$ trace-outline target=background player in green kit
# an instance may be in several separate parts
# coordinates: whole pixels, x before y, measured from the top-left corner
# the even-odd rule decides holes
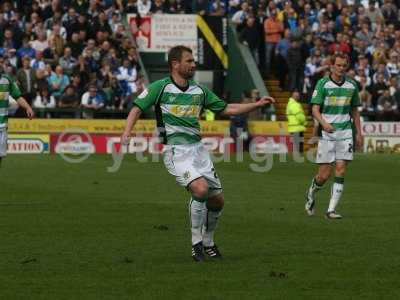
[[[309,215],[314,215],[315,209],[315,194],[331,176],[334,162],[335,164],[335,177],[331,192],[331,197],[326,215],[330,219],[339,219],[343,217],[336,212],[336,207],[342,194],[347,163],[353,159],[353,121],[356,131],[355,141],[358,148],[362,147],[363,140],[361,133],[360,116],[357,108],[360,104],[358,89],[356,82],[345,76],[349,61],[347,56],[342,54],[335,54],[332,59],[332,68],[330,76],[325,77],[319,80],[314,91],[311,102],[312,106],[313,117],[317,120],[322,131],[322,135],[318,145],[316,161],[319,166],[318,174],[313,179],[307,194],[307,200],[305,208]]]
[[[129,139],[132,129],[142,112],[154,105],[157,119],[157,126],[163,138],[164,148],[164,163],[169,173],[175,176],[178,183],[189,190],[191,194],[189,209],[192,239],[192,256],[195,261],[204,261],[206,255],[212,258],[220,258],[221,254],[214,241],[214,232],[223,209],[224,201],[221,183],[216,173],[208,151],[203,146],[201,142],[199,118],[202,109],[208,109],[216,113],[221,113],[225,115],[237,115],[246,113],[262,107],[275,101],[270,97],[263,97],[258,102],[245,104],[227,104],[205,87],[198,84],[192,80],[196,69],[196,65],[191,50],[183,46],[176,46],[169,51],[168,60],[171,73],[169,77],[152,83],[134,102],[134,106],[130,112],[124,132],[121,138],[123,144],[129,143]]]
[[[21,97],[21,93],[15,81],[10,77],[4,74],[3,73],[3,69],[4,59],[0,56],[0,167],[2,160],[6,155],[7,149],[7,128],[8,118],[9,100],[9,96],[11,96],[15,99],[19,106],[25,109],[27,116],[31,119],[33,118],[34,114],[33,110],[23,97]]]

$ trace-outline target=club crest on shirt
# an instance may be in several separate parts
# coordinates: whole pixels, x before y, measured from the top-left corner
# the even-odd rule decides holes
[[[201,100],[201,95],[194,95],[193,98],[193,104],[200,104]]]
[[[186,179],[186,180],[190,178],[190,171],[186,171],[186,173],[185,171],[183,175],[184,179]]]

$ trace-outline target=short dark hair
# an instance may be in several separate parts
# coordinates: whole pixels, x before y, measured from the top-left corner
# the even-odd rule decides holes
[[[342,52],[338,52],[334,54],[333,54],[331,58],[331,62],[333,66],[334,65],[336,61],[337,58],[345,59],[347,63],[348,66],[350,63],[350,59],[348,55]]]
[[[182,57],[182,54],[185,52],[193,53],[191,49],[187,47],[182,45],[178,45],[170,49],[168,55],[168,62],[169,68],[172,68],[172,61],[180,61]]]

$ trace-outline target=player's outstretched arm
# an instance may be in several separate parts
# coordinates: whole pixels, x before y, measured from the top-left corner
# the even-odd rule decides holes
[[[360,114],[358,110],[358,107],[353,107],[351,113],[351,115],[353,119],[356,130],[356,147],[361,150],[363,145],[363,140],[361,128]]]
[[[136,106],[134,106],[131,110],[127,118],[127,121],[125,127],[124,132],[121,137],[121,143],[124,144],[129,144],[129,143],[131,132],[133,128],[140,116],[142,112],[141,109]]]
[[[19,97],[16,101],[19,106],[21,107],[25,110],[27,115],[29,119],[32,119],[34,116],[34,112],[31,107],[28,103],[23,97]]]
[[[238,115],[247,113],[262,107],[268,104],[275,103],[275,99],[269,96],[264,96],[266,97],[262,97],[259,101],[252,103],[234,103],[228,104],[222,114],[230,116],[233,115]]]

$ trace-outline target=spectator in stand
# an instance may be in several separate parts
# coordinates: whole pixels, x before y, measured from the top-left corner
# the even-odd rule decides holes
[[[138,0],[137,3],[137,8],[138,12],[141,17],[147,16],[150,12],[151,6],[151,1],[149,0]]]
[[[298,41],[293,40],[287,54],[287,62],[289,74],[289,91],[303,91],[304,75],[304,64],[303,55]]]
[[[266,50],[265,57],[266,73],[268,76],[271,71],[271,65],[274,58],[275,49],[277,45],[280,40],[284,30],[283,24],[277,18],[277,13],[276,9],[271,11],[271,16],[265,20],[264,24],[265,40],[265,44]]]
[[[288,51],[290,47],[290,37],[291,33],[289,29],[285,29],[284,33],[284,37],[279,41],[276,47],[275,54],[276,61],[279,68],[277,69],[277,73],[278,79],[280,83],[280,87],[283,89],[285,88],[285,84],[288,71],[287,59],[288,55]]]
[[[22,47],[17,50],[17,56],[21,59],[24,57],[28,57],[32,59],[35,58],[36,54],[36,52],[31,46],[29,42],[30,42],[28,38],[24,38]]]
[[[241,30],[239,38],[244,44],[248,46],[254,58],[257,65],[259,65],[260,61],[259,55],[260,37],[260,32],[258,27],[256,21],[255,17],[251,16],[251,17],[247,18],[245,27]]]
[[[383,93],[378,100],[377,109],[377,120],[380,121],[394,121],[396,116],[397,110],[398,109],[397,104],[394,98],[390,94],[390,93],[389,89],[386,89]]]
[[[37,93],[37,95],[33,103],[33,107],[36,108],[55,108],[56,106],[56,102],[54,96],[51,95],[48,88],[46,87],[42,89],[40,89]],[[50,117],[50,115],[47,116]]]
[[[16,78],[19,84],[20,89],[23,97],[30,103],[31,103],[35,94],[34,88],[35,84],[35,72],[30,66],[30,58],[26,56],[22,58],[22,68],[21,68],[17,71]]]
[[[57,65],[55,69],[55,72],[52,73],[48,79],[48,81],[50,88],[51,93],[55,98],[57,100],[59,99],[64,91],[65,87],[70,83],[68,76],[64,74],[64,72],[63,68],[59,65]]]
[[[208,15],[209,11],[209,0],[194,0],[193,3],[193,12],[197,14],[202,16],[207,15]]]
[[[358,109],[359,109],[361,115],[364,121],[374,121],[375,119],[375,109],[372,102],[372,96],[368,89],[366,76],[363,73],[360,78],[359,83],[360,89],[359,87],[359,92],[360,102],[361,104]]]
[[[123,64],[120,68],[119,66],[116,76],[118,80],[123,91],[123,102],[122,100],[119,108],[121,109],[125,106],[126,106],[129,101],[133,95],[137,92],[137,89],[136,82],[138,78],[136,68],[133,67],[128,59],[123,59]]]
[[[88,86],[88,91],[82,95],[81,104],[81,106],[86,109],[85,110],[82,114],[84,118],[93,118],[94,116],[94,112],[99,110],[104,107],[105,103],[105,99],[103,97],[99,92],[98,94],[98,90],[95,84],[92,84]]]
[[[71,40],[67,43],[66,47],[72,48],[71,49],[71,53],[72,57],[77,58],[80,56],[83,51],[83,50],[85,47],[83,43],[79,40],[79,35],[77,32],[73,32],[71,36]]]
[[[68,85],[65,89],[63,93],[58,102],[58,107],[63,108],[78,108],[80,104],[80,99],[78,95],[75,90],[75,87],[72,85]]]
[[[240,25],[244,24],[249,15],[250,9],[249,10],[249,5],[247,2],[243,2],[241,5],[241,10],[237,11],[232,17],[232,22],[236,25]]]
[[[30,65],[33,70],[35,70],[39,69],[44,70],[46,64],[44,60],[43,53],[37,50],[35,59],[31,60]]]
[[[19,64],[19,60],[16,54],[16,49],[12,48],[13,49],[8,49],[6,56],[8,63],[15,69],[17,68]]]
[[[37,34],[37,39],[36,39],[31,42],[30,43],[32,48],[37,52],[43,52],[45,49],[49,47],[49,42],[47,41],[46,34],[44,31],[39,31]]]
[[[215,0],[210,2],[209,12],[211,16],[224,16],[226,13],[226,5],[224,1],[219,0]]]
[[[376,106],[378,102],[378,99],[383,95],[386,90],[388,90],[388,87],[385,81],[384,75],[381,73],[377,75],[377,82],[374,84],[373,84],[371,88],[372,100],[373,105]]]
[[[77,65],[78,63],[77,59],[72,56],[72,52],[71,48],[67,47],[65,48],[64,49],[64,54],[59,60],[59,64],[63,69],[66,75],[70,76]]]

